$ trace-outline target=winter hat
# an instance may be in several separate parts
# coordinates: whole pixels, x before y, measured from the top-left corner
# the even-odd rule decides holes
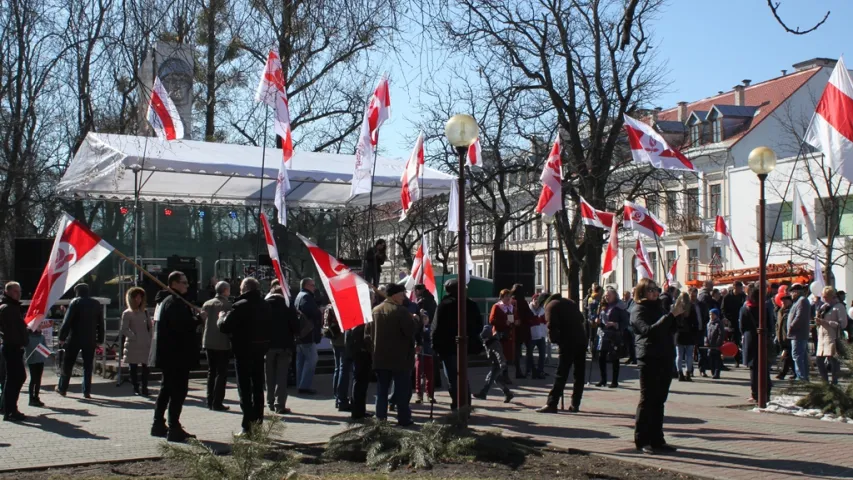
[[[721,314],[720,310],[716,308],[712,308],[709,312],[711,314],[715,314],[718,318],[722,315]]]
[[[386,292],[385,292],[387,297],[390,297],[396,294],[406,291],[405,287],[401,285],[395,284],[389,284],[386,288]]]

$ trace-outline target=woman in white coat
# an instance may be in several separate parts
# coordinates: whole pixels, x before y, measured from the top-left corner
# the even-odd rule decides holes
[[[126,294],[127,309],[123,313],[121,319],[121,333],[125,339],[123,354],[123,362],[129,366],[131,382],[133,386],[135,395],[148,396],[148,361],[152,335],[152,324],[146,309],[146,294],[143,288],[133,287]],[[141,365],[141,383],[139,376],[139,365]]]
[[[817,364],[819,372],[825,383],[829,381],[828,369],[831,368],[832,374],[832,384],[837,385],[840,368],[840,363],[838,358],[841,353],[838,346],[839,340],[843,340],[843,332],[847,325],[847,313],[842,303],[838,301],[835,289],[829,286],[823,289],[822,298],[824,302],[817,313],[815,321],[818,329],[817,355]]]

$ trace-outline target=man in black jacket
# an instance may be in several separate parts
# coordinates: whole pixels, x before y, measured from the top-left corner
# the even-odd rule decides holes
[[[375,286],[378,286],[381,271],[381,267],[387,259],[387,245],[385,239],[378,239],[373,247],[369,248],[364,256],[363,265],[363,273],[365,280]]]
[[[180,416],[188,391],[189,371],[198,363],[200,351],[196,335],[196,329],[206,316],[200,312],[201,320],[197,319],[193,310],[184,298],[188,290],[188,279],[182,272],[174,271],[168,277],[169,290],[159,291],[155,298],[157,304],[149,362],[149,365],[162,369],[163,375],[159,394],[155,406],[154,420],[151,431],[151,436],[166,437],[168,441],[182,442],[195,437],[185,431],[180,423]],[[164,417],[168,408],[168,428]]]
[[[278,414],[288,414],[292,412],[286,407],[287,395],[287,378],[292,357],[295,351],[295,337],[298,333],[299,327],[299,320],[294,308],[288,305],[285,299],[283,290],[276,279],[266,300],[271,309],[272,321],[270,336],[270,343],[266,358],[267,404],[270,410]]]
[[[272,311],[270,305],[264,300],[260,290],[260,283],[255,279],[250,277],[243,280],[241,287],[241,294],[233,305],[232,311],[218,321],[220,331],[231,336],[232,349],[234,353],[240,405],[243,414],[241,435],[248,435],[251,431],[252,427],[261,423],[263,419],[264,387],[264,359],[269,347],[269,338],[272,328]]]
[[[21,287],[17,282],[10,282],[5,285],[4,292],[0,300],[0,333],[3,339],[2,350],[2,355],[6,364],[6,369],[3,381],[3,391],[0,407],[3,411],[3,421],[22,421],[27,418],[18,409],[17,404],[20,392],[26,378],[26,372],[23,359],[24,348],[28,343],[29,337],[20,303]]]
[[[310,278],[303,278],[300,284],[301,290],[295,301],[296,308],[300,315],[300,331],[296,347],[297,351],[296,362],[297,381],[298,393],[305,395],[313,395],[317,393],[312,387],[315,370],[318,359],[317,345],[322,341],[322,314],[315,297],[316,286],[314,280]]]
[[[66,395],[78,353],[82,354],[84,372],[82,390],[85,399],[91,398],[91,386],[94,356],[97,346],[104,342],[105,327],[104,323],[103,308],[99,302],[89,296],[89,285],[82,283],[74,287],[76,298],[71,301],[69,305],[59,333],[59,345],[65,347],[65,354],[60,378],[56,390],[62,397]]]
[[[457,384],[457,347],[456,340],[458,332],[458,315],[457,306],[458,284],[456,278],[446,281],[444,288],[447,293],[438,306],[433,320],[431,333],[433,350],[443,364],[449,385],[449,393],[451,397],[451,409],[456,410],[458,405]],[[479,353],[483,349],[479,334],[482,330],[483,320],[476,303],[466,297],[466,312],[468,344],[467,349],[468,353]],[[468,405],[470,405],[471,391],[468,385],[466,391],[468,395]]]
[[[558,413],[557,405],[564,392],[569,373],[574,367],[574,380],[571,405],[568,412],[578,412],[584,390],[587,341],[584,317],[576,303],[569,299],[564,299],[558,294],[554,294],[545,301],[545,316],[548,328],[548,334],[551,342],[559,345],[558,365],[553,386],[548,396],[547,405],[537,410],[541,413]]]
[[[732,336],[731,340],[740,348],[735,357],[736,367],[739,367],[741,362],[741,354],[740,349],[742,342],[742,334],[740,330],[739,321],[740,310],[746,300],[746,296],[742,282],[736,281],[733,286],[733,290],[723,297],[721,311],[724,318],[728,323],[728,327],[732,328]]]

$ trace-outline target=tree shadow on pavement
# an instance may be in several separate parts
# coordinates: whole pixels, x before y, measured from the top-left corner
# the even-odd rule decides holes
[[[37,416],[28,417],[26,421],[19,423],[19,425],[37,428],[43,431],[53,433],[67,438],[80,439],[109,440],[109,438],[92,433],[84,429],[77,425],[51,417],[55,413],[48,413]]]
[[[756,441],[769,442],[792,443],[818,443],[805,440],[784,438],[774,435],[757,432],[746,432],[709,428],[691,428],[687,429],[669,428],[665,428],[665,435],[672,436],[678,438],[693,438],[698,437],[706,441]]]
[[[704,424],[708,422],[704,419],[692,417],[685,417],[666,415],[664,421],[664,431],[666,428],[667,424]],[[622,413],[600,412],[592,412],[588,411],[584,413],[610,417],[615,417],[629,419],[633,421],[635,418],[635,413]]]
[[[71,408],[57,407],[46,405],[44,408],[51,411],[55,414],[68,415],[83,417],[95,417],[95,415],[86,409],[77,409]]]
[[[579,428],[537,424],[513,418],[484,416],[475,415],[471,416],[470,425],[485,428],[500,428],[508,430],[516,434],[523,435],[529,435],[562,438],[612,439],[619,438],[607,432]]]

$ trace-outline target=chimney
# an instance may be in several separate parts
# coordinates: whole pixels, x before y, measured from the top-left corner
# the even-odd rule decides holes
[[[678,101],[677,119],[678,121],[683,123],[686,121],[687,117],[687,102],[683,101],[679,102]]]
[[[787,72],[787,70],[786,69],[782,69],[781,72],[783,77],[786,76]]]
[[[747,87],[751,84],[751,80],[749,79],[746,79],[742,80],[742,82],[745,87]]]
[[[745,105],[745,87],[742,85],[737,85],[733,87],[734,89],[734,105],[741,106]]]
[[[656,120],[657,122],[659,113],[663,110],[662,107],[655,107],[652,113],[652,117],[655,122]]]
[[[718,96],[722,96],[725,92],[723,91],[718,91]]]

